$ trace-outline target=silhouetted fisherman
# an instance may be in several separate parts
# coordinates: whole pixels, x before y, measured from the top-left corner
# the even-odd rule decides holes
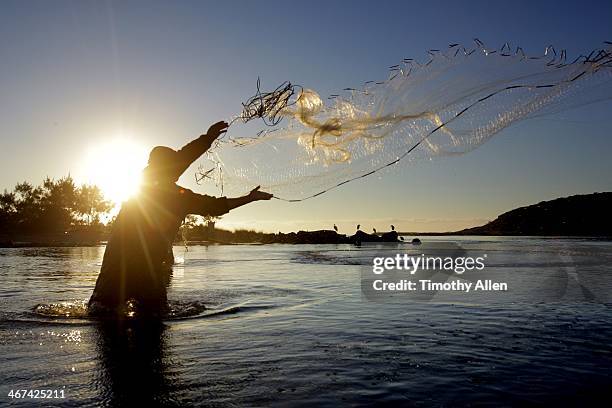
[[[199,157],[209,149],[214,140],[227,131],[228,123],[218,122],[210,127],[207,133],[177,151],[163,146],[156,146],[150,153],[148,165],[143,172],[143,182],[139,194],[124,203],[113,225],[111,236],[106,247],[102,265],[89,305],[91,313],[125,312],[127,304],[134,305],[138,312],[160,314],[167,309],[167,291],[173,262],[172,245],[182,221],[189,214],[197,214],[205,216],[220,216],[233,209],[257,200],[269,200],[273,195],[255,189],[245,196],[236,198],[216,197],[198,194],[176,184],[182,173]]]

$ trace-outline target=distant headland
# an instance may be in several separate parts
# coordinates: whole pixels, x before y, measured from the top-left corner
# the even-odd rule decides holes
[[[455,235],[490,235],[575,236],[612,237],[612,192],[604,192],[582,195],[578,195],[546,201],[512,210],[502,214],[492,221],[482,226],[464,229],[450,234]]]

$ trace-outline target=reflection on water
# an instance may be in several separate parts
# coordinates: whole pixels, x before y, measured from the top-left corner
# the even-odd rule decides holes
[[[167,406],[176,403],[169,398],[169,381],[177,382],[175,378],[167,379],[167,365],[169,361],[168,352],[166,348],[166,327],[159,321],[117,321],[106,321],[99,323],[96,327],[96,335],[98,342],[97,349],[100,368],[95,386],[101,389],[102,400],[110,406],[155,406],[162,405]]]
[[[130,319],[120,322],[87,317],[83,308],[93,289],[104,248],[0,249],[0,405],[10,389],[65,389],[66,399],[42,404],[67,406],[172,405],[228,406],[379,404],[455,406],[480,405],[586,404],[607,397],[612,384],[612,301],[612,243],[599,241],[490,238],[426,238],[421,247],[386,245],[291,246],[287,245],[193,247],[187,252],[177,246],[175,253],[184,260],[176,266],[169,294],[171,314],[161,321]],[[422,253],[435,240],[450,240],[464,255],[488,254],[487,275],[507,278],[515,290],[508,300],[493,294],[447,298],[439,295],[423,300],[401,295],[372,303],[361,293],[361,275],[375,254]]]

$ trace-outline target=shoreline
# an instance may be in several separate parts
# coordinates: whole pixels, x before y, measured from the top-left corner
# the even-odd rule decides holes
[[[534,239],[565,240],[572,240],[579,239],[595,241],[612,241],[612,236],[572,236],[550,235],[508,235],[476,234],[470,235],[446,233],[399,233],[398,236],[409,237],[425,236],[434,237],[456,237],[460,238],[471,237],[488,237]],[[80,242],[76,241],[55,241],[49,242],[27,241],[8,241],[0,242],[0,249],[5,248],[50,248],[93,247],[106,246],[107,240],[94,241],[87,241]],[[239,242],[212,240],[187,240],[186,246],[232,245],[273,245],[278,244],[301,245],[338,245],[342,244],[347,245],[355,245],[354,242],[343,241],[341,242],[316,241],[306,242],[284,242],[278,241],[263,242],[259,241]],[[364,243],[387,243],[410,244],[410,240],[402,241],[361,241]],[[183,246],[186,244],[181,241],[175,241],[173,246]]]

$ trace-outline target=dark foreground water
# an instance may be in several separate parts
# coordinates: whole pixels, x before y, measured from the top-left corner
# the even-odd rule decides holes
[[[610,404],[612,385],[612,243],[584,240],[446,238],[426,238],[422,246],[225,246],[174,248],[178,260],[170,292],[174,316],[162,322],[101,322],[83,316],[82,302],[89,298],[100,266],[104,248],[42,248],[0,249],[0,404],[81,405],[177,405],[224,406],[401,404],[407,406],[497,406]],[[450,300],[442,295],[421,299],[401,294],[371,302],[361,291],[361,275],[375,254],[427,253],[429,241],[447,241],[474,255],[489,254],[484,276],[511,281],[512,296],[495,293],[457,294]],[[63,391],[65,399],[10,399],[11,390],[43,390]],[[45,316],[61,313],[71,316]]]

